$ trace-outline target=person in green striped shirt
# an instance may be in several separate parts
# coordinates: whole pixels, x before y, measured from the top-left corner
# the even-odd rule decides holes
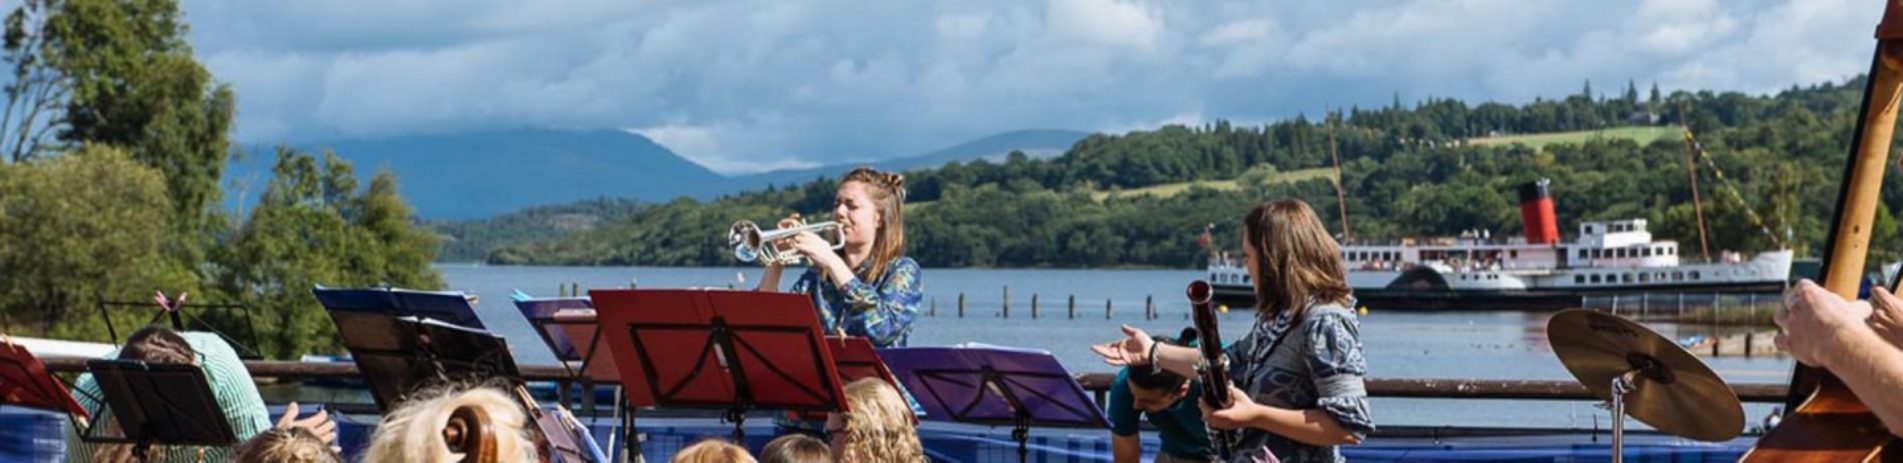
[[[230,346],[215,334],[199,332],[177,332],[158,326],[149,326],[132,334],[121,348],[108,357],[154,363],[186,363],[196,365],[204,370],[215,397],[238,442],[244,442],[273,426],[257,388],[242,361]],[[111,428],[110,412],[101,403],[103,396],[92,374],[82,374],[74,384],[73,395],[94,419],[94,435],[109,435],[118,431]],[[130,445],[93,444],[82,441],[77,434],[69,431],[67,435],[67,461],[131,461]],[[231,447],[154,446],[154,456],[167,462],[221,462],[227,459]],[[286,411],[287,417],[277,423],[278,427],[304,427],[329,442],[335,442],[335,425],[324,411],[304,420],[295,420],[296,407],[293,403]]]

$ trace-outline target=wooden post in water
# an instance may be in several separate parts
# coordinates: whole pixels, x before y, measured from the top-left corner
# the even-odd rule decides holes
[[[930,298],[928,312],[928,317],[936,317],[936,300],[935,296]]]
[[[957,312],[958,318],[964,318],[965,314],[966,297],[964,293],[960,292],[958,297],[957,308]]]
[[[1005,285],[1003,288],[1002,311],[1002,317],[1008,319],[1009,317],[1010,305],[1009,286]]]
[[[1112,301],[1110,298],[1106,298],[1105,307],[1105,316],[1106,320],[1112,319]]]
[[[1074,294],[1070,294],[1068,298],[1067,309],[1068,319],[1075,319],[1076,313],[1076,299]]]
[[[570,293],[571,297],[582,297],[581,294],[578,282],[571,282],[571,288]]]
[[[1150,319],[1153,320],[1157,318],[1153,297],[1153,295],[1146,295],[1146,319]]]
[[[1039,318],[1039,306],[1038,301],[1039,299],[1037,294],[1033,293],[1031,300],[1031,316],[1033,320]]]

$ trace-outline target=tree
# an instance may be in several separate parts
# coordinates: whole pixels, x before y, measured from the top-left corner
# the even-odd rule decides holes
[[[359,196],[350,164],[328,153],[321,163],[314,155],[279,147],[272,177],[259,202],[218,257],[224,271],[220,284],[224,291],[261,314],[259,350],[268,356],[289,356],[336,348],[335,328],[309,291],[316,286],[386,286],[432,289],[441,287],[441,277],[427,263],[434,255],[434,240],[413,229],[407,206],[396,199],[394,179],[386,173],[374,178],[371,187]]]
[[[227,158],[228,140],[236,98],[227,86],[213,82],[209,73],[196,61],[186,40],[186,28],[175,0],[27,0],[6,19],[5,61],[13,67],[13,80],[6,88],[8,107],[0,133],[6,136],[8,157],[17,162],[87,142],[120,146],[135,160],[160,170],[176,211],[174,222],[186,236],[200,235],[220,193],[218,182]]]
[[[173,217],[160,172],[133,161],[120,149],[96,145],[86,145],[66,155],[10,165],[0,177],[0,313],[10,318],[8,325],[59,338],[110,341],[93,307],[100,299],[147,298],[155,288],[172,291],[196,289],[189,270],[164,254],[167,224]]]

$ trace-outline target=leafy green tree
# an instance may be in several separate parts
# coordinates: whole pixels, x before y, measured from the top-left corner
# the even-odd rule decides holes
[[[123,150],[97,145],[86,145],[67,155],[13,164],[0,171],[0,312],[10,319],[5,331],[93,341],[110,341],[95,308],[101,298],[148,297],[155,288],[170,292],[196,289],[196,280],[186,268],[163,253],[168,221],[174,218],[160,172],[131,160]]]
[[[272,178],[256,206],[217,257],[223,269],[222,289],[260,314],[261,352],[268,356],[289,356],[337,348],[334,325],[309,292],[318,285],[338,287],[382,286],[435,289],[442,285],[440,275],[426,264],[434,257],[436,241],[413,226],[408,208],[397,198],[395,181],[387,172],[379,174],[360,195],[349,164],[330,153],[320,162],[314,155],[279,147]]]
[[[229,149],[226,137],[232,122],[236,98],[227,85],[217,84],[193,56],[177,3],[171,0],[27,0],[6,19],[5,60],[13,66],[14,81],[7,86],[9,125],[10,157],[17,161],[41,155],[48,144],[104,143],[124,148],[134,159],[161,170],[181,224],[193,227],[204,224],[209,208],[219,197],[218,181]]]

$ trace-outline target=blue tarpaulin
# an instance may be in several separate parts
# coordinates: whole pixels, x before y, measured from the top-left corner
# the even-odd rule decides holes
[[[1343,448],[1343,453],[1351,462],[1446,462],[1561,463],[1610,461],[1610,450],[1605,433],[1581,433],[1523,437],[1470,437],[1450,439],[1373,439],[1362,445]],[[64,461],[66,418],[56,414],[10,407],[0,409],[0,463]],[[1010,439],[1010,429],[928,422],[921,427],[920,436],[933,462],[985,462],[1016,461],[1016,442]],[[1633,435],[1626,441],[1626,460],[1636,462],[1735,462],[1754,441],[1748,438],[1714,444],[1656,435]],[[1039,429],[1030,434],[1031,462],[1106,462],[1110,460],[1110,439],[1107,431]],[[641,452],[650,462],[665,461],[680,449],[706,438],[726,438],[733,428],[714,419],[642,419],[636,424],[648,436]],[[350,461],[356,461],[375,426],[375,417],[353,416],[339,420],[339,441]],[[749,420],[747,448],[756,452],[777,435],[769,419]],[[606,446],[614,432],[613,420],[605,417],[593,421],[592,432]],[[1144,461],[1149,461],[1160,448],[1154,434],[1144,434]]]

